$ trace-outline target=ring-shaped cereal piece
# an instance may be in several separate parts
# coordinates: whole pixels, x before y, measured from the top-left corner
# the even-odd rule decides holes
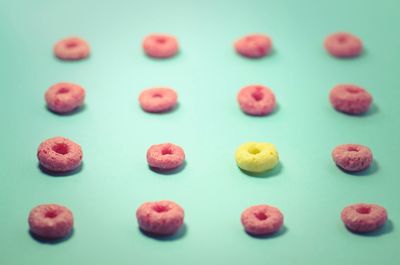
[[[242,88],[239,92],[237,96],[237,100],[242,111],[250,115],[259,116],[264,116],[270,114],[274,109],[276,105],[276,101],[275,96],[272,90],[262,85],[250,85]]]
[[[45,99],[48,107],[51,111],[62,114],[71,112],[82,106],[84,102],[85,96],[85,90],[81,86],[71,83],[67,83],[58,83],[53,85],[46,91],[45,95]]]
[[[179,47],[177,39],[174,36],[162,34],[153,34],[146,37],[145,38],[142,44],[144,51],[148,56],[156,58],[168,58],[174,56],[178,51]]]
[[[240,145],[236,151],[236,162],[238,167],[246,171],[251,172],[258,173],[273,169],[279,162],[279,158],[278,153],[274,145],[270,143],[254,142],[248,142]]]
[[[153,145],[148,149],[147,154],[147,161],[150,167],[159,169],[164,170],[174,169],[182,165],[185,159],[185,154],[182,148],[174,144],[170,143],[159,144]]]
[[[72,212],[67,208],[63,206],[55,204],[42,204],[32,209],[29,215],[28,220],[30,231],[35,235],[41,238],[50,239],[58,239],[63,238],[67,236],[71,233],[73,226],[74,221]]]
[[[177,102],[177,93],[173,89],[167,88],[151,88],[142,91],[139,96],[139,103],[142,109],[147,112],[155,113],[166,112],[172,109],[176,106]]]
[[[59,41],[55,44],[53,49],[54,51],[55,56],[62,60],[80,60],[85,58],[89,56],[90,50],[89,44],[84,40],[78,37],[69,37]]]
[[[381,206],[374,204],[359,203],[345,207],[341,213],[341,218],[346,227],[350,230],[357,233],[363,233],[370,232],[374,231],[383,226],[386,222],[388,218],[387,212],[385,208]]]
[[[371,164],[373,160],[373,156],[371,150],[367,147],[362,145],[356,144],[344,144],[336,147],[332,152],[332,157],[337,166],[338,166],[346,171],[352,172],[356,172],[364,170],[368,168]]]
[[[82,158],[83,156],[81,146],[74,142],[66,138],[60,137],[55,137],[46,140],[40,144],[38,148],[37,155],[40,165],[44,168],[52,172],[66,172],[74,170],[78,168],[81,164]]]
[[[158,235],[171,235],[176,233],[180,229],[184,222],[184,212],[183,208],[176,203],[171,201],[163,200],[165,201],[149,202],[144,203],[136,210],[136,216],[139,226],[142,230],[151,234]]]
[[[251,58],[258,58],[263,57],[269,54],[272,48],[272,41],[270,37],[266,35],[262,34],[251,34],[253,35],[248,35],[241,38],[234,43],[234,46],[237,52],[238,53],[243,56]]]
[[[324,44],[326,50],[332,55],[339,58],[343,58],[356,57],[361,53],[363,49],[363,45],[361,40],[357,37],[349,33],[343,32],[339,32],[330,35],[325,39]]]
[[[335,109],[341,112],[356,115],[362,114],[368,111],[372,102],[372,96],[366,90],[361,87],[351,84],[339,84],[333,88],[330,92],[329,97],[331,104]]]
[[[256,205],[245,209],[241,215],[241,222],[246,232],[252,235],[259,236],[263,236],[272,234],[278,231],[282,227],[284,219],[283,215],[279,209],[272,206],[266,205]]]

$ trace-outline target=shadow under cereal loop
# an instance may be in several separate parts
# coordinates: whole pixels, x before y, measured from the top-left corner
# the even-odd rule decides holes
[[[275,233],[268,235],[259,236],[250,234],[246,232],[247,234],[253,238],[258,239],[265,239],[265,240],[277,238],[282,236],[287,233],[288,229],[285,225],[283,225],[280,230]]]
[[[183,224],[182,226],[177,233],[176,233],[172,235],[159,235],[144,231],[143,230],[139,228],[139,231],[144,235],[155,240],[162,241],[172,241],[181,239],[185,237],[187,233],[187,228],[186,224]]]
[[[59,244],[64,242],[68,240],[73,237],[74,233],[74,227],[69,234],[65,237],[58,239],[49,239],[38,236],[34,234],[29,230],[28,232],[31,237],[36,241],[43,244],[51,244],[49,245]]]
[[[188,162],[184,161],[181,166],[180,166],[176,168],[167,170],[168,169],[162,169],[149,166],[149,169],[154,172],[159,174],[166,175],[170,175],[177,174],[184,170],[185,166],[186,168],[187,163]]]
[[[83,105],[69,112],[65,113],[59,113],[54,111],[50,109],[46,106],[45,107],[48,111],[55,115],[60,116],[72,116],[76,114],[78,114],[82,112],[87,108],[86,105],[86,104]]]
[[[370,166],[366,169],[362,171],[356,172],[348,171],[343,169],[338,166],[339,169],[343,172],[350,175],[357,176],[367,176],[371,175],[375,173],[379,170],[379,165],[377,161],[375,160],[374,159]]]
[[[79,167],[74,170],[65,172],[54,172],[47,169],[42,166],[43,165],[38,164],[38,168],[39,168],[41,172],[47,175],[55,177],[65,177],[70,176],[76,174],[77,174],[82,171],[83,167],[83,162],[82,162]]]
[[[258,173],[252,172],[247,171],[240,168],[239,169],[245,174],[252,177],[261,178],[267,178],[276,176],[280,174],[283,169],[283,166],[281,162],[279,162],[273,169],[263,172]]]
[[[348,229],[348,231],[355,235],[363,237],[377,237],[385,235],[390,233],[394,230],[394,226],[392,221],[388,219],[386,223],[380,228],[374,231],[365,233],[357,233],[352,231]]]

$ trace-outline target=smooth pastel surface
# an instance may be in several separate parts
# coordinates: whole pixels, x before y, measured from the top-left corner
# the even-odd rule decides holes
[[[356,172],[364,170],[368,168],[371,164],[373,160],[373,156],[371,150],[366,146],[361,145],[357,144],[343,144],[334,148],[332,152],[332,157],[334,161],[338,166],[346,171],[352,172]]]
[[[240,145],[237,149],[235,155],[236,162],[238,167],[246,171],[258,173],[270,170],[274,168],[278,164],[279,160],[279,156],[275,146],[271,143],[257,142],[249,142]]]
[[[73,225],[74,221],[72,212],[64,206],[59,205],[55,204],[43,204],[35,207],[30,211],[28,219],[29,227],[31,232],[37,236],[41,238],[48,239],[59,239],[68,236],[71,232]]]
[[[343,222],[348,229],[354,232],[361,233],[365,233],[374,231],[382,227],[386,222],[388,218],[387,212],[385,208],[379,205],[373,204],[360,203],[347,206],[342,210],[341,217]]]
[[[76,37],[68,37],[59,41],[55,44],[53,49],[55,56],[62,60],[80,60],[85,58],[89,56],[90,52],[90,48],[88,43],[84,40],[82,38]]]
[[[139,226],[142,230],[151,234],[158,235],[172,235],[180,229],[183,224],[184,220],[184,212],[183,208],[176,203],[168,200],[163,200],[165,201],[149,202],[144,203],[136,210],[136,216]]]
[[[247,233],[257,236],[262,236],[269,235],[275,233],[280,229],[283,224],[284,219],[283,215],[279,209],[275,207],[267,205],[257,205],[246,208],[241,215],[241,221],[244,228]]]
[[[23,265],[29,264],[56,265],[86,264],[207,265],[235,265],[269,263],[279,265],[307,264],[314,265],[363,265],[392,264],[400,259],[399,156],[400,114],[399,39],[395,26],[400,24],[398,0],[385,0],[367,3],[363,0],[314,1],[309,0],[163,1],[76,1],[28,1],[14,0],[0,3],[0,23],[2,55],[0,62],[0,110],[1,129],[0,214],[8,218],[0,218],[0,264]],[[32,207],[47,202],[56,202],[69,207],[75,215],[74,233],[68,240],[52,245],[33,240],[28,232],[26,218]],[[172,238],[159,240],[145,236],[139,231],[134,214],[142,202],[167,199],[180,203],[185,209],[185,227]],[[70,176],[55,177],[44,174],[37,166],[36,149],[41,140],[62,134],[83,146],[84,158],[83,169]],[[246,141],[273,142],[279,150],[280,166],[262,178],[249,177],[237,167],[234,156],[237,147]],[[344,207],[355,202],[371,202],[384,206],[390,215],[387,225],[369,236],[348,233],[339,217]],[[88,95],[85,106],[77,114],[59,116],[47,111],[43,98],[44,89],[61,80],[73,81],[85,87]],[[243,231],[240,215],[248,206],[263,203],[277,206],[285,215],[285,226],[271,238],[253,238]],[[365,116],[349,116],[337,112],[329,104],[328,95],[331,88],[338,83],[355,83],[370,90],[375,102]],[[241,87],[253,83],[265,84],[273,88],[279,103],[273,116],[251,117],[242,113],[235,99]],[[187,164],[181,172],[165,175],[149,170],[145,154],[150,145],[169,141],[181,145],[187,155]],[[332,161],[331,151],[341,143],[362,143],[374,151],[374,162],[371,168],[357,175],[343,174]],[[143,88],[167,84],[179,91],[179,103],[175,111],[159,115],[143,112],[136,100]],[[322,43],[327,34],[341,30],[355,33],[365,42],[365,52],[359,57],[349,60],[338,60],[327,54]],[[267,32],[274,40],[274,49],[270,55],[260,60],[251,60],[235,54],[232,41],[250,32]],[[152,32],[166,32],[178,36],[182,49],[176,56],[166,60],[154,60],[145,55],[140,45],[143,37]],[[93,53],[87,60],[68,62],[58,60],[51,54],[52,44],[62,36],[79,35],[90,41]]]
[[[75,110],[83,105],[85,97],[85,90],[80,86],[72,83],[60,82],[62,83],[57,83],[53,85],[46,91],[45,95],[45,99],[48,107],[51,111],[62,114],[70,112]]]

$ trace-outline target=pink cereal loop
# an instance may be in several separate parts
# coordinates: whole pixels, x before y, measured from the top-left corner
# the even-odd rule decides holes
[[[156,235],[170,235],[174,234],[182,227],[184,220],[184,212],[183,208],[176,203],[171,201],[163,200],[165,201],[149,202],[144,203],[136,210],[136,215],[139,226],[143,231]]]
[[[330,35],[325,39],[324,44],[326,50],[332,55],[339,58],[343,58],[356,57],[362,52],[363,48],[363,44],[359,38],[349,33],[343,32],[339,32]]]
[[[60,137],[55,137],[46,140],[39,145],[37,153],[37,157],[41,166],[47,170],[54,172],[65,172],[72,171],[76,169],[81,165],[82,158],[83,156],[81,146],[66,138]]]
[[[164,34],[153,34],[146,37],[145,38],[142,45],[145,53],[149,56],[151,57],[158,58],[168,58],[174,56],[178,51],[179,47],[177,39],[173,36]]]
[[[243,56],[251,58],[258,58],[263,57],[269,54],[272,48],[272,41],[270,37],[266,35],[262,34],[251,34],[253,35],[248,35],[241,38],[234,43],[234,46],[237,52],[238,53]]]
[[[356,172],[364,170],[368,168],[371,164],[373,160],[373,156],[371,150],[367,147],[362,145],[356,144],[344,144],[336,147],[332,152],[332,157],[334,161],[338,166],[346,171],[352,172]]]
[[[160,87],[161,88],[152,88],[144,90],[140,93],[139,98],[139,103],[142,109],[147,112],[155,113],[166,112],[172,109],[176,106],[178,97],[176,92],[173,89]]]
[[[241,216],[241,221],[244,228],[246,232],[253,235],[258,236],[268,235],[276,232],[282,227],[283,223],[283,215],[278,208],[272,206],[266,205],[256,205],[248,208],[244,210]]]
[[[341,112],[354,115],[359,115],[367,112],[371,106],[372,100],[372,96],[363,88],[356,85],[350,84],[339,84],[334,87],[330,92],[329,97],[331,104],[335,109]]]
[[[59,41],[55,44],[53,49],[55,56],[62,60],[80,60],[88,57],[90,52],[90,48],[88,43],[84,40],[78,37],[69,37]]]
[[[350,205],[344,208],[341,214],[341,218],[346,227],[350,230],[357,233],[362,233],[371,232],[376,230],[383,226],[386,222],[388,218],[387,212],[385,208],[375,204],[359,203]]]
[[[182,165],[185,159],[185,154],[182,148],[174,144],[170,143],[159,144],[153,145],[148,149],[147,154],[147,161],[150,167],[152,167],[165,170],[174,169]]]
[[[45,95],[45,99],[48,107],[51,111],[62,114],[71,112],[82,106],[84,102],[85,96],[85,90],[80,86],[76,84],[71,83],[61,82],[62,83],[57,83],[53,85],[46,91]]]
[[[55,204],[43,204],[37,206],[31,210],[28,219],[30,230],[33,234],[39,237],[49,239],[57,239],[62,238],[67,236],[71,233],[73,226],[73,215],[71,211],[67,208],[63,206]]]
[[[240,90],[237,96],[237,100],[242,111],[250,115],[259,116],[264,116],[270,114],[274,109],[276,105],[276,101],[275,96],[272,90],[262,85],[250,85],[245,87]]]

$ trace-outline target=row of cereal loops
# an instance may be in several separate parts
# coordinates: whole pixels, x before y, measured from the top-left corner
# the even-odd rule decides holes
[[[176,233],[183,223],[183,209],[175,203],[168,201],[144,203],[137,211],[137,217],[140,228],[151,235],[170,235]],[[39,146],[37,155],[42,168],[52,172],[65,172],[73,170],[80,166],[83,155],[80,145],[68,139],[60,137],[55,137],[42,142]],[[41,205],[33,209],[29,217],[29,223],[32,233],[40,237],[54,239],[67,236],[71,231],[73,224],[72,212],[65,207],[52,204],[48,205]],[[260,172],[272,170],[279,162],[279,155],[274,145],[270,143],[259,143],[251,142],[240,145],[236,151],[236,162],[239,168],[248,172]],[[387,219],[387,213],[383,207],[373,204],[361,203],[346,207],[342,212],[342,220],[351,231],[363,233],[373,231],[383,226]],[[277,208],[267,205],[256,205],[247,209],[242,213],[241,220],[246,232],[252,235],[259,236],[269,235],[278,231],[283,223],[283,215]],[[353,172],[365,170],[370,166],[373,160],[372,153],[368,147],[354,144],[339,145],[332,151],[332,157],[338,167],[345,172]],[[185,160],[184,150],[179,146],[169,143],[151,145],[147,152],[147,161],[149,166],[158,170],[171,170],[181,166]]]
[[[325,49],[333,56],[340,58],[356,57],[363,51],[363,44],[359,38],[349,33],[343,32],[338,32],[330,35],[325,39],[324,44]],[[179,46],[177,38],[173,36],[164,34],[153,34],[148,36],[143,40],[142,45],[144,52],[149,56],[155,58],[170,58],[177,54],[179,50]],[[272,49],[272,39],[268,36],[264,34],[252,34],[243,37],[234,42],[234,47],[237,53],[248,58],[260,58],[269,54]],[[78,37],[68,37],[57,42],[54,47],[54,53],[60,60],[80,60],[88,57],[90,53],[90,46],[86,41]]]
[[[371,94],[361,87],[351,84],[339,84],[330,91],[329,98],[331,104],[335,109],[344,113],[355,115],[359,115],[367,112],[371,106],[372,100]],[[76,84],[68,83],[57,83],[49,88],[45,94],[45,99],[49,110],[55,113],[64,114],[73,112],[80,108],[84,103],[86,93],[84,88]],[[276,100],[275,95],[271,89],[263,85],[251,85],[241,88],[237,95],[237,100],[240,107],[243,112],[249,115],[258,116],[264,116],[270,114],[276,108]],[[147,112],[156,113],[168,112],[176,106],[178,98],[177,92],[170,88],[158,87],[143,90],[138,97],[139,103],[142,109]]]
[[[163,200],[154,202],[144,202],[136,211],[136,216],[139,228],[146,236],[157,237],[170,236],[176,234],[182,227],[184,223],[184,209],[179,205],[172,201]],[[74,219],[72,211],[66,207],[56,204],[43,204],[35,207],[30,211],[28,219],[29,227],[33,236],[39,239],[52,240],[56,240],[68,237],[72,232],[74,224]],[[366,233],[374,231],[382,227],[386,222],[388,218],[387,212],[384,207],[374,204],[359,203],[349,205],[342,210],[341,214],[341,218],[345,226],[350,231],[357,233]],[[248,234],[257,237],[268,236],[278,232],[282,228],[284,221],[284,217],[281,211],[275,206],[265,205],[256,205],[249,207],[242,212],[240,219],[244,229]]]
[[[63,137],[55,137],[43,141],[39,146],[37,152],[37,158],[42,169],[54,173],[59,173],[72,172],[81,166],[83,155],[81,146],[73,141]],[[247,172],[258,173],[272,170],[279,162],[279,157],[277,149],[272,143],[256,142],[249,142],[241,145],[237,148],[235,155],[236,164],[241,169]],[[357,172],[365,170],[370,167],[373,161],[373,156],[371,151],[368,147],[357,144],[343,144],[334,148],[332,155],[333,160],[337,166],[345,172]],[[150,146],[147,152],[146,156],[149,167],[158,170],[171,170],[179,168],[184,162],[186,158],[184,150],[179,146],[172,143],[163,143]]]
[[[339,84],[332,89],[330,95],[331,104],[338,110],[350,114],[361,114],[366,112],[371,104],[372,100],[372,96],[363,88],[352,84]],[[83,103],[85,95],[85,91],[81,86],[70,83],[58,83],[49,88],[45,95],[47,103],[49,109],[57,113],[68,113],[80,107]],[[242,89],[239,93],[237,97],[241,109],[247,114],[261,116],[266,115],[272,112],[275,106],[275,97],[272,90],[262,85],[251,85]],[[339,58],[357,57],[363,51],[363,44],[359,38],[349,33],[343,32],[330,34],[325,40],[323,45],[330,54]],[[176,105],[177,99],[177,95],[175,91],[169,88],[154,88],[145,90],[140,94],[139,99],[140,104],[143,109],[148,112],[164,112],[172,109]],[[156,58],[168,58],[173,56],[179,51],[179,45],[176,37],[165,34],[153,34],[148,36],[144,39],[142,44],[144,51],[148,56]],[[234,42],[234,48],[239,54],[249,58],[259,58],[268,55],[272,49],[272,41],[270,37],[264,34],[252,34],[243,37]],[[78,37],[70,37],[59,41],[54,46],[54,53],[59,59],[66,60],[80,60],[88,57],[90,53],[90,46],[86,41]]]

